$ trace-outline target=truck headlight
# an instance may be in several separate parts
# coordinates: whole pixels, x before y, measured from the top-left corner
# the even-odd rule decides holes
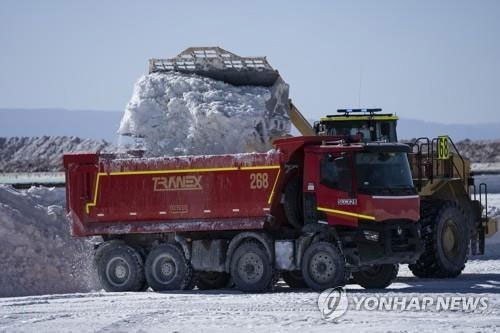
[[[367,230],[366,230],[364,231],[363,232],[364,236],[366,239],[371,241],[378,242],[379,238],[379,232]]]

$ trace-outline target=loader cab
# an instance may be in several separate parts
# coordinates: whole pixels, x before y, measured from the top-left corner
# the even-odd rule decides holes
[[[398,117],[392,114],[381,114],[382,109],[339,109],[337,115],[328,115],[320,119],[320,121],[315,123],[314,128],[317,135],[341,135],[360,136],[363,142],[397,142],[397,137],[396,128]]]

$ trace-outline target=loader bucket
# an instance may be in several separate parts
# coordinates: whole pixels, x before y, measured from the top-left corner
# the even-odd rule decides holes
[[[273,69],[267,61],[265,57],[242,57],[218,47],[192,47],[185,50],[173,58],[167,59],[158,59],[154,58],[149,60],[149,73],[166,72],[177,72],[200,75],[231,84],[237,86],[263,86],[268,87],[273,86],[280,76],[277,70]]]

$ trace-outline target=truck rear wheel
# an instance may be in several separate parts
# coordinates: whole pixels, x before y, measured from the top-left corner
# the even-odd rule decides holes
[[[346,265],[345,258],[336,246],[327,242],[316,242],[309,246],[305,252],[302,259],[302,274],[307,285],[312,289],[316,291],[319,291],[344,285],[346,281]]]
[[[399,266],[398,264],[383,264],[381,265],[374,265],[369,268],[368,269],[352,273],[353,279],[355,283],[361,286],[366,289],[382,289],[388,287],[396,278],[398,274]]]
[[[197,277],[197,281],[196,286],[201,290],[220,289],[225,287],[229,284],[230,275],[225,272],[198,272]]]
[[[183,290],[188,289],[191,284],[192,278],[192,269],[190,264],[186,259],[182,251],[174,245],[170,244],[164,244],[153,249],[148,255],[145,266],[146,278],[151,288],[156,291],[177,290]]]
[[[247,292],[262,292],[271,289],[274,281],[273,276],[273,268],[268,254],[261,244],[255,241],[246,241],[237,247],[231,259],[230,272],[231,270],[231,276],[235,284],[238,289]]]
[[[112,292],[135,291],[140,291],[143,287],[145,282],[143,261],[141,255],[132,247],[120,242],[112,242],[104,244],[97,250],[95,259],[99,278],[101,284],[106,291]]]
[[[298,271],[287,271],[282,273],[282,277],[289,287],[294,288],[306,288],[308,287],[304,279],[300,270],[296,270]]]
[[[456,277],[460,275],[465,266],[469,241],[469,231],[464,214],[455,202],[447,201],[438,205],[434,203],[429,206],[428,211],[423,217],[421,221],[422,225],[422,237],[424,241],[424,252],[415,264],[410,264],[409,267],[415,276],[423,278],[445,278]]]

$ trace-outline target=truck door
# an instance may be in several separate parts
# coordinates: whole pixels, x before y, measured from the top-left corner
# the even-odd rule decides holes
[[[357,225],[358,216],[356,187],[354,183],[353,171],[352,153],[334,153],[336,154],[327,153],[320,157],[319,165],[320,169],[319,176],[319,184],[317,192],[317,208],[319,215],[319,220],[326,221],[330,224],[353,226]]]

